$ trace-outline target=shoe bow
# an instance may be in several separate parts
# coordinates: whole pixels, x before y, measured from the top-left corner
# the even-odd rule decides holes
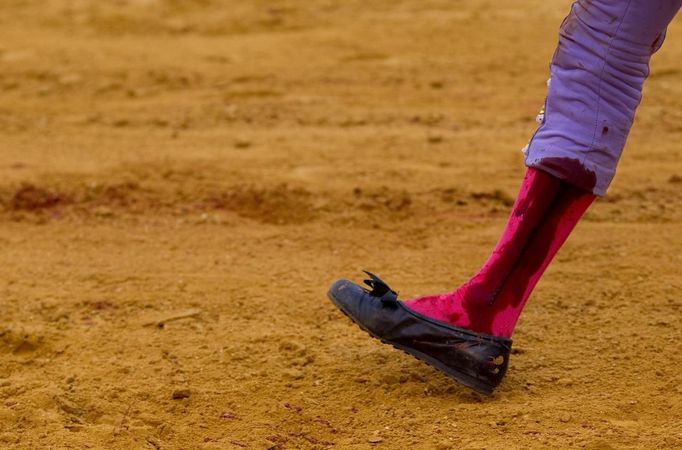
[[[362,271],[365,273],[371,278],[364,280],[364,283],[371,288],[369,295],[379,298],[382,303],[386,305],[396,305],[398,301],[398,294],[394,291],[384,282],[382,280],[372,273],[367,271]]]

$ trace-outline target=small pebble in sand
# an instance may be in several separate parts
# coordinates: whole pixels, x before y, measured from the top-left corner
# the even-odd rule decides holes
[[[191,394],[190,390],[186,389],[180,389],[182,390],[177,390],[173,391],[172,396],[172,398],[176,400],[188,398],[192,395]]]

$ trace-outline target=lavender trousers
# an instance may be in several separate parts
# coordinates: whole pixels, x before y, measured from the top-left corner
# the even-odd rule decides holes
[[[561,26],[559,42],[550,67],[551,75],[544,111],[539,120],[541,124],[526,149],[526,165],[543,170],[567,182],[599,195],[604,195],[615,174],[616,167],[634,119],[635,112],[640,102],[643,84],[649,73],[649,62],[653,53],[661,47],[668,26],[682,5],[682,0],[578,0],[573,5],[570,13]]]

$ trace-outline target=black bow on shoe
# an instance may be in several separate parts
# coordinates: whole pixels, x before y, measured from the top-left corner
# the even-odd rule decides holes
[[[364,283],[372,289],[369,294],[380,299],[383,304],[388,305],[396,305],[398,301],[398,294],[394,291],[384,282],[382,280],[372,273],[367,271],[362,271],[365,273],[371,278],[364,280]]]

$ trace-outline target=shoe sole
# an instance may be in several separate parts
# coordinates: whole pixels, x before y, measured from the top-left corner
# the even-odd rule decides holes
[[[345,310],[343,307],[334,297],[330,290],[326,295],[338,309],[354,323],[371,337],[385,344],[390,345],[396,349],[401,351],[432,367],[457,382],[481,394],[488,395],[492,395],[494,388],[478,379],[451,367],[445,365],[436,359],[415,349],[388,341],[377,335],[368,329]]]

